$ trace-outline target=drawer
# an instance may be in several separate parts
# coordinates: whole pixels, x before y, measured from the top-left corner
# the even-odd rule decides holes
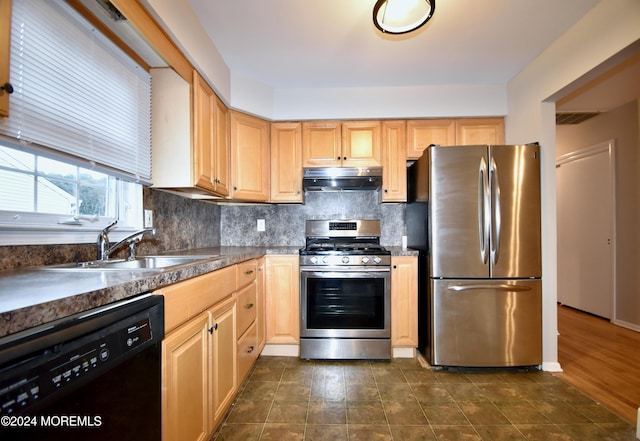
[[[237,264],[237,288],[238,290],[252,282],[256,279],[257,265],[257,261],[254,259],[247,261]]]
[[[238,342],[238,385],[243,381],[253,365],[259,354],[257,343],[257,335],[255,323],[248,328],[248,329]]]
[[[237,300],[236,304],[237,312],[237,335],[241,336],[256,319],[257,303],[257,283],[254,282],[237,292]]]
[[[229,296],[236,290],[236,267],[233,265],[204,275],[199,277],[209,277],[208,285],[206,290],[198,290],[191,293],[188,305],[189,314],[192,316],[196,315]]]

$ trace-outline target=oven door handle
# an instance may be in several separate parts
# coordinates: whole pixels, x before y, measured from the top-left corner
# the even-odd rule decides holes
[[[351,267],[329,268],[307,267],[300,267],[300,272],[309,273],[316,273],[320,274],[324,277],[333,276],[338,276],[342,275],[346,273],[360,273],[370,275],[375,275],[375,273],[379,273],[383,276],[386,276],[390,271],[390,267]]]

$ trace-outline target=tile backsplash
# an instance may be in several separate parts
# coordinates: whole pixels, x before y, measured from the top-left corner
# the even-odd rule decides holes
[[[402,227],[404,223],[404,204],[379,204],[379,193],[375,191],[339,192],[308,192],[305,196],[305,204],[278,205],[260,204],[216,205],[183,197],[149,188],[144,188],[144,208],[154,210],[154,223],[157,233],[154,237],[147,236],[138,246],[139,254],[150,254],[198,248],[222,246],[304,246],[305,219],[380,219],[382,227],[381,244],[388,246],[401,246]],[[92,260],[97,256],[95,244],[65,244],[59,245],[7,246],[0,247],[0,271],[24,267]],[[265,219],[265,232],[257,232],[257,219]],[[118,256],[124,256],[125,246]]]
[[[381,244],[388,246],[400,246],[404,219],[404,204],[382,204],[378,203],[379,193],[375,191],[346,191],[344,192],[306,192],[304,205],[230,205],[221,207],[221,245],[258,246],[303,246],[305,241],[304,232],[306,219],[381,219]],[[257,232],[257,219],[265,219],[265,232]]]

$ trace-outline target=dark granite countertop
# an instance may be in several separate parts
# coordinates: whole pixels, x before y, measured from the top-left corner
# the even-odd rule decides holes
[[[280,254],[298,254],[299,247],[218,247],[167,253],[173,255],[217,255],[218,257],[163,271],[77,271],[73,272],[61,271],[46,271],[36,268],[0,272],[0,337],[11,334],[80,312],[140,294],[150,292],[165,286],[247,260],[265,255]],[[387,247],[395,255],[418,255],[414,250],[404,250],[400,247]]]

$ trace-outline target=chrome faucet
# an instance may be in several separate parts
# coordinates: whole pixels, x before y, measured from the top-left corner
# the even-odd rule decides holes
[[[101,231],[98,236],[97,243],[97,252],[99,260],[107,260],[112,252],[121,246],[122,244],[127,243],[129,247],[129,253],[128,260],[132,260],[135,259],[135,246],[141,240],[141,236],[147,233],[154,235],[156,234],[156,230],[152,228],[145,228],[137,231],[129,235],[113,245],[109,247],[109,242],[108,233],[114,228],[117,223],[117,219]]]

